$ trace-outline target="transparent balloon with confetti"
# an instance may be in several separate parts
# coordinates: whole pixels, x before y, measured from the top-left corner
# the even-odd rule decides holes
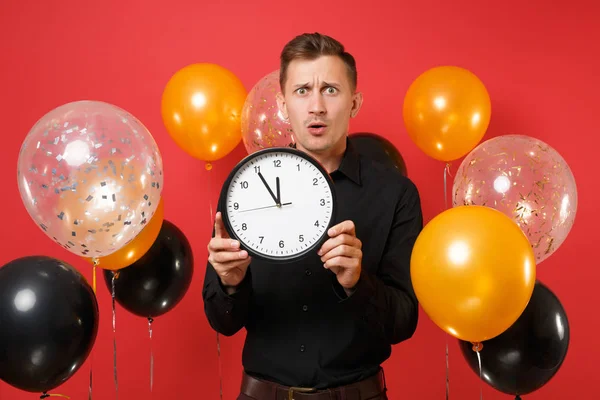
[[[480,205],[496,209],[513,219],[527,236],[532,246],[538,264],[545,260],[557,250],[565,240],[573,225],[577,210],[578,196],[576,184],[573,174],[567,163],[557,151],[547,144],[535,138],[523,135],[504,135],[488,140],[477,147],[465,157],[456,174],[453,185],[453,206]]]
[[[18,186],[22,200],[28,212],[37,225],[54,241],[71,252],[83,257],[100,258],[115,252],[133,239],[144,227],[151,218],[159,204],[163,183],[163,168],[161,155],[153,137],[143,124],[128,112],[114,105],[97,101],[75,101],[55,108],[39,119],[26,136],[19,153],[17,170]]]
[[[261,149],[275,147],[287,147],[295,143],[291,126],[288,120],[286,120],[279,110],[276,98],[279,91],[280,93],[279,74],[279,69],[268,74],[258,81],[249,93],[243,106],[241,124],[243,143],[249,155]]]

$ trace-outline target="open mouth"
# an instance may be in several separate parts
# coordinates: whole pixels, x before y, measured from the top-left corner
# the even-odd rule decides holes
[[[308,125],[308,131],[313,135],[320,135],[324,133],[327,127],[327,125],[323,123],[319,122],[314,122]]]

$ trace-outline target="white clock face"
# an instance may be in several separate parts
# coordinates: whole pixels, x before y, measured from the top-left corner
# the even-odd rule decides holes
[[[233,176],[228,186],[223,205],[231,229],[246,248],[265,258],[276,260],[296,257],[308,251],[323,238],[332,221],[334,195],[324,172],[297,152],[291,151],[271,151],[262,153],[248,159]]]

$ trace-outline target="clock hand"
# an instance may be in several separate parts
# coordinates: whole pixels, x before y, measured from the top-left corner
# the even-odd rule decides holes
[[[274,194],[261,173],[262,172],[258,172],[258,174],[263,183],[269,192],[275,202],[276,206],[280,206],[279,200],[278,199]]]
[[[277,204],[281,205],[281,201],[280,186],[280,181],[279,177],[276,177],[276,184],[277,200]]]
[[[280,205],[270,205],[272,206],[268,206],[255,208],[244,210],[238,211],[241,213],[245,212],[258,210],[265,209],[269,208],[280,207]],[[290,202],[287,203],[281,204],[281,206],[285,206],[293,204]]]

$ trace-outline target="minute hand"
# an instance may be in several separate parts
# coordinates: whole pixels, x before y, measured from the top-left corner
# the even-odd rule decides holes
[[[279,206],[280,204],[278,199],[273,192],[267,183],[263,176],[259,171],[258,174],[263,183],[269,192],[273,199],[276,205]]]
[[[240,213],[252,211],[271,208],[278,207],[280,207],[277,205],[270,205],[272,206],[267,206],[255,208],[243,210],[239,211]],[[285,206],[290,205],[293,203],[289,202],[281,205],[281,206]]]

